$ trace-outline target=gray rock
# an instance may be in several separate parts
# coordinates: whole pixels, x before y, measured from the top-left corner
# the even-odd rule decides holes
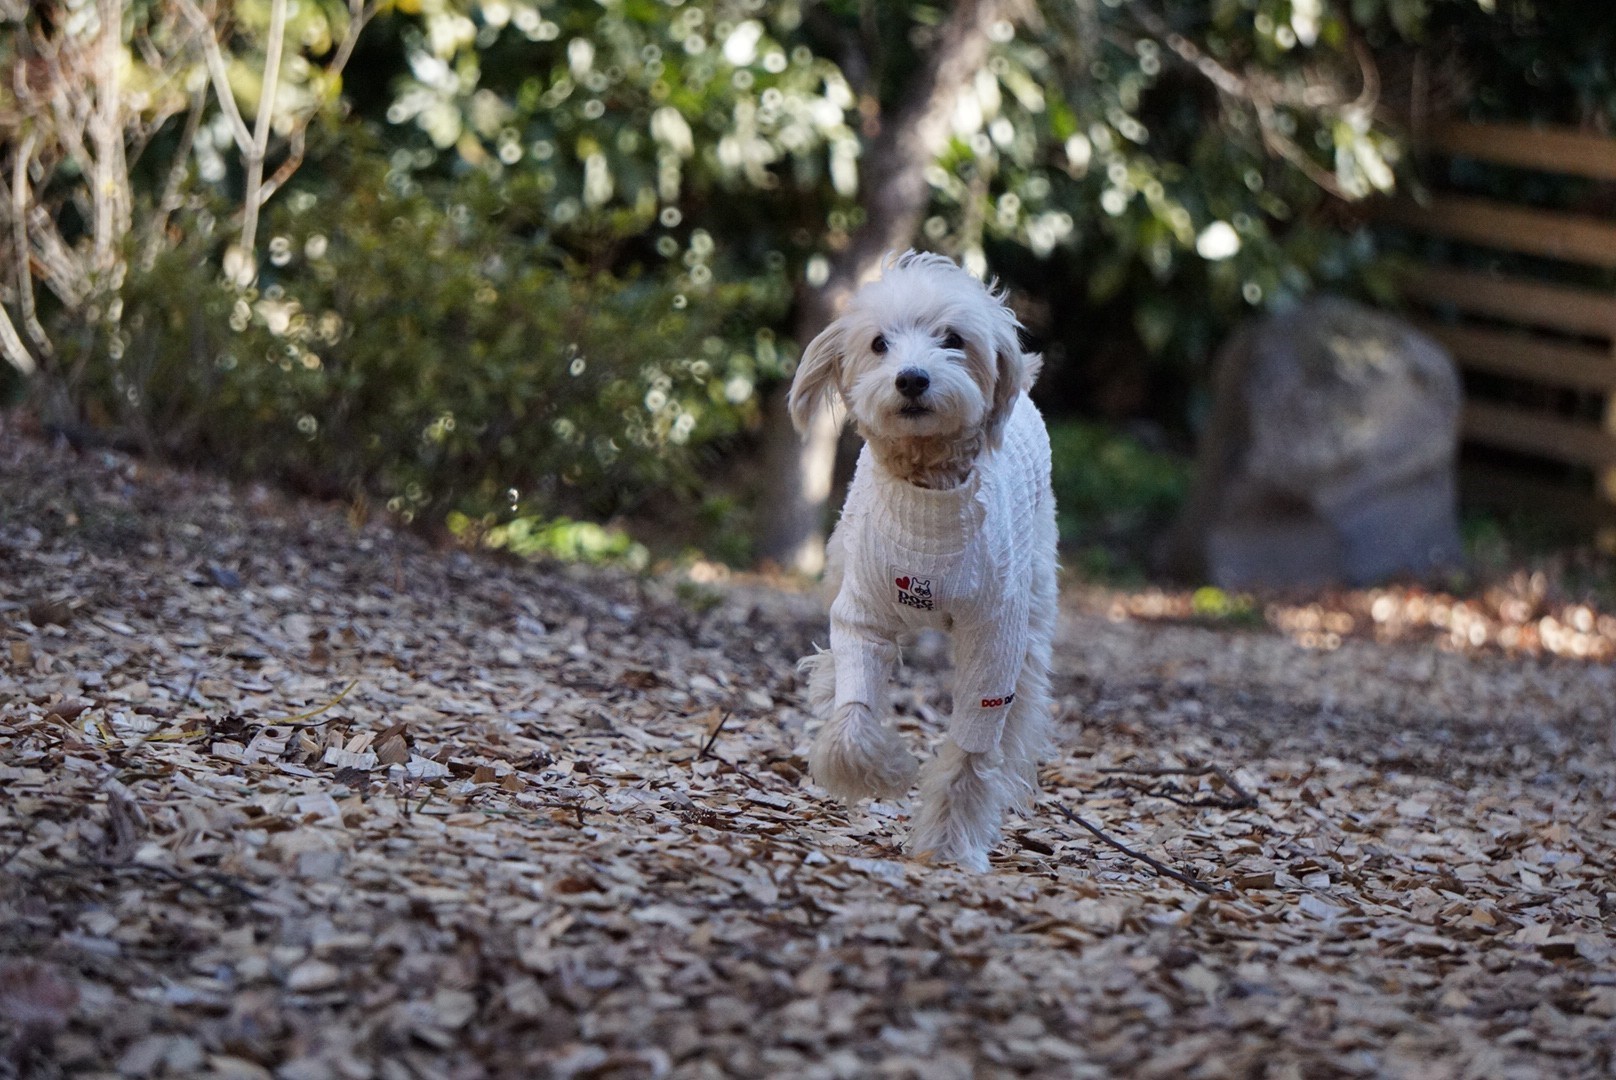
[[[1395,317],[1340,298],[1320,297],[1242,328],[1225,346],[1217,360],[1212,418],[1201,446],[1196,485],[1163,553],[1169,569],[1228,588],[1331,584],[1361,585],[1459,564],[1461,552],[1456,515],[1455,463],[1462,388],[1454,365],[1441,346]]]

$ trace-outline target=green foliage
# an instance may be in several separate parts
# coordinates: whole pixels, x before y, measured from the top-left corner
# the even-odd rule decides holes
[[[802,4],[738,0],[691,0],[680,5],[631,0],[560,2],[458,0],[422,6],[419,16],[398,26],[400,52],[409,61],[385,110],[391,136],[409,150],[399,158],[418,174],[459,175],[471,170],[529,194],[547,222],[563,230],[601,210],[628,211],[644,224],[639,238],[671,258],[692,230],[701,229],[718,242],[734,273],[800,273],[805,259],[846,238],[858,176],[857,95],[834,60],[807,42]]]
[[[1204,586],[1195,590],[1191,597],[1191,613],[1196,619],[1228,625],[1257,627],[1265,624],[1264,616],[1250,595],[1234,594],[1213,586]]]
[[[495,515],[490,514],[477,521],[459,511],[451,511],[445,521],[451,534],[464,541],[494,550],[503,550],[525,558],[550,558],[565,562],[582,562],[594,565],[614,565],[641,571],[650,563],[649,551],[644,545],[636,542],[622,529],[603,527],[595,523],[575,521],[564,516],[548,520],[532,516],[517,517],[495,525]]]
[[[81,340],[84,362],[103,349],[111,363],[85,362],[84,399],[170,453],[194,454],[246,472],[286,476],[322,491],[377,493],[405,517],[450,509],[524,519],[565,510],[602,518],[630,508],[651,491],[692,492],[709,449],[757,418],[757,382],[777,372],[780,357],[768,324],[779,316],[785,288],[777,276],[717,284],[707,269],[712,245],[694,233],[682,259],[614,272],[556,248],[512,192],[476,180],[429,187],[401,180],[363,153],[319,189],[293,192],[266,224],[268,260],[259,287],[238,290],[216,276],[205,229],[127,283],[120,320]],[[528,533],[535,543],[569,543],[564,532]],[[608,237],[617,223],[602,218],[596,235]]]
[[[686,608],[699,615],[706,615],[723,603],[724,594],[717,590],[687,579],[679,579],[675,585],[675,596]]]
[[[1074,302],[1127,313],[1119,322],[1145,356],[1199,367],[1234,320],[1321,288],[1384,295],[1378,252],[1367,233],[1351,238],[1318,215],[1328,187],[1350,198],[1391,188],[1398,147],[1363,98],[1358,46],[1366,35],[1391,44],[1419,37],[1434,0],[1367,0],[1345,6],[1313,0],[1171,0],[1152,6],[1085,0],[993,26],[990,66],[963,91],[946,152],[924,173],[933,201],[919,240],[986,272],[989,247],[997,270],[1036,294],[1039,281],[1075,282],[1080,294],[1047,297],[1065,310]],[[860,161],[872,110],[896,105],[947,8],[931,4],[859,5],[737,0],[534,2],[527,0],[446,0],[398,24],[399,49],[409,65],[385,111],[413,169],[430,173],[470,169],[534,192],[546,218],[564,227],[592,209],[619,208],[645,220],[644,241],[673,251],[685,229],[704,228],[740,274],[775,268],[811,281],[859,222]],[[1087,320],[1067,318],[1041,326],[1053,367],[1088,360]],[[1475,0],[1435,0],[1443,8]]]
[[[1607,0],[1489,0],[1485,3],[1431,3],[1425,37],[1435,45],[1436,72],[1455,81],[1449,90],[1463,95],[1455,104],[1471,120],[1529,121],[1604,130],[1616,114],[1616,68],[1610,61],[1616,53],[1616,25]]]
[[[746,566],[752,563],[756,554],[753,547],[755,528],[754,518],[740,500],[731,495],[720,492],[705,494],[698,509],[696,524],[705,554],[723,563],[733,566]]]
[[[1152,6],[1108,3],[1047,6],[1043,19],[1007,38],[991,69],[998,85],[977,89],[984,115],[979,131],[963,134],[938,177],[937,212],[925,225],[933,241],[969,252],[980,236],[1022,248],[1041,261],[1070,264],[1079,303],[1128,313],[1114,321],[1149,358],[1191,365],[1193,378],[1232,324],[1252,311],[1282,306],[1321,288],[1364,294],[1384,291],[1374,244],[1367,234],[1350,235],[1319,213],[1331,192],[1349,200],[1392,188],[1399,147],[1362,101],[1354,41],[1369,30],[1399,34],[1392,24],[1414,26],[1423,3],[1333,5],[1295,0],[1172,1]],[[1081,358],[1093,348],[1089,320],[1070,319],[1052,324],[1051,359]],[[1029,268],[1015,276],[1030,283],[1043,275]]]
[[[1086,576],[1105,580],[1141,576],[1148,559],[1150,543],[1176,512],[1188,492],[1192,466],[1186,459],[1156,450],[1098,424],[1069,420],[1050,422],[1053,480],[1062,543],[1072,554],[1075,566]]]

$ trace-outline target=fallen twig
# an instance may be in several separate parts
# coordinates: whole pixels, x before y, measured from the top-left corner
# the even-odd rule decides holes
[[[697,756],[696,760],[703,760],[709,755],[718,737],[733,714],[726,711],[721,717],[718,723],[713,729]]]
[[[1177,792],[1158,789],[1135,788],[1147,794],[1158,795],[1185,806],[1213,806],[1230,809],[1253,809],[1259,805],[1257,797],[1241,787],[1227,770],[1215,764],[1183,766],[1114,767],[1097,770],[1104,775],[1178,776],[1193,776],[1214,775],[1233,793],[1233,798],[1219,798],[1195,800],[1186,800],[1176,797]]]
[[[1207,894],[1228,895],[1229,890],[1208,883],[1167,866],[1154,858],[1130,848],[1111,837],[1098,827],[1072,812],[1062,804],[1054,803],[1055,807],[1069,821],[1082,827],[1103,842],[1128,856],[1144,863],[1160,874]]]
[[[184,693],[177,703],[177,708],[182,708],[189,703],[195,691],[200,679],[202,671],[201,667],[195,667],[192,671]]]
[[[294,715],[260,722],[266,727],[287,727],[297,729],[319,727],[331,722],[329,719],[312,723],[305,723],[311,718],[326,712],[341,702],[357,685],[359,680],[355,678],[332,700],[315,709]]]
[[[1169,782],[1164,782],[1153,786],[1139,781],[1122,778],[1120,782],[1127,789],[1145,796],[1164,799],[1182,807],[1194,808],[1238,809],[1248,807],[1247,803],[1236,799],[1215,795],[1197,798],[1187,797],[1183,789]]]
[[[262,899],[261,894],[243,884],[233,876],[218,870],[199,868],[183,871],[164,866],[130,861],[87,860],[58,867],[41,868],[32,874],[33,880],[79,876],[85,871],[97,871],[114,876],[136,876],[145,875],[159,877],[209,898],[213,896],[205,885],[210,884],[226,889],[245,899],[254,901]]]

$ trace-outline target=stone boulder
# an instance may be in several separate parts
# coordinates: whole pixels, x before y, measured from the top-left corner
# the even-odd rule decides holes
[[[1454,476],[1462,388],[1453,362],[1440,345],[1396,317],[1340,298],[1320,297],[1242,327],[1216,358],[1212,415],[1199,452],[1197,478],[1188,503],[1164,547],[1165,568],[1227,588],[1338,584],[1363,585],[1400,575],[1420,575],[1461,561]]]

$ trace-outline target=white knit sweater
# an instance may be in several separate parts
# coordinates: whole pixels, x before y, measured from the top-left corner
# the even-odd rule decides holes
[[[897,655],[894,637],[904,631],[929,626],[953,630],[956,674],[950,737],[967,752],[984,752],[997,746],[1027,651],[1031,584],[1037,559],[1053,560],[1054,552],[1038,553],[1039,519],[1053,514],[1049,438],[1037,409],[1024,393],[1015,405],[1000,447],[981,456],[964,484],[944,491],[920,488],[886,473],[866,446],[860,456],[838,530],[845,561],[843,582],[831,608],[831,647],[836,663],[836,704],[863,703],[876,712]]]

